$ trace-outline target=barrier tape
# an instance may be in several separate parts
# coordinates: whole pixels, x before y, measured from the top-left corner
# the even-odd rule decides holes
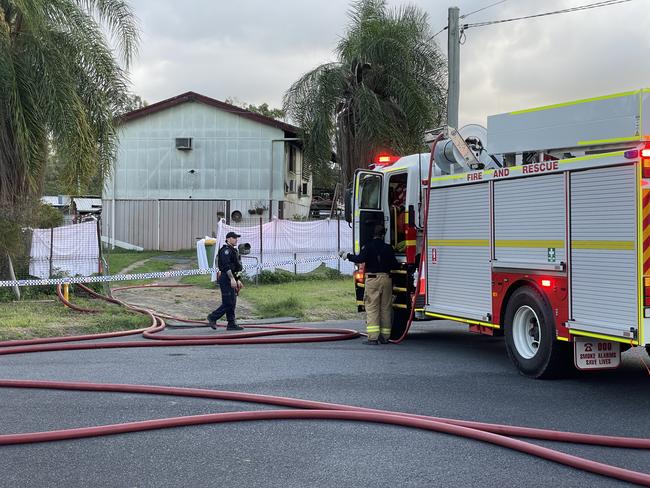
[[[86,277],[82,276],[54,278],[48,279],[33,279],[13,280],[0,281],[0,287],[51,285],[83,283],[97,283],[117,281],[125,281],[158,278],[166,278],[182,276],[187,276],[211,274],[217,271],[217,268],[206,268],[202,269],[180,270],[131,274],[123,274],[104,276],[99,275]],[[243,265],[244,271],[254,269],[258,271],[267,268],[275,268],[283,266],[298,264],[307,264],[311,263],[329,261],[341,259],[338,255],[333,256],[321,256],[308,258],[266,262],[248,265]]]

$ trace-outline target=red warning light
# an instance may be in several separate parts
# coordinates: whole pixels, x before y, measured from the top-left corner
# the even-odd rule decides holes
[[[389,165],[394,163],[400,158],[397,156],[386,154],[380,154],[376,156],[375,160],[375,164],[380,165]]]
[[[551,287],[552,283],[552,281],[547,279],[543,279],[541,282],[542,286],[546,288],[547,288]]]

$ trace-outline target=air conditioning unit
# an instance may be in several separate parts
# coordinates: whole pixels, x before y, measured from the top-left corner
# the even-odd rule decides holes
[[[192,138],[185,137],[187,138],[176,138],[175,141],[175,145],[176,149],[181,150],[192,150]]]

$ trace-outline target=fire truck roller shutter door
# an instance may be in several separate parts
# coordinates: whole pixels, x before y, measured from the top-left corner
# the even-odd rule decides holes
[[[564,174],[548,175],[522,178],[505,181],[496,181],[494,189],[495,255],[497,262],[514,262],[536,264],[542,264],[566,262],[565,240],[566,236],[566,216]]]
[[[492,309],[491,294],[491,271],[489,237],[489,185],[485,183],[432,189],[429,205],[428,223],[427,290],[428,303],[427,310],[436,313],[478,320],[485,320]],[[435,249],[436,259],[434,264],[431,256]]]

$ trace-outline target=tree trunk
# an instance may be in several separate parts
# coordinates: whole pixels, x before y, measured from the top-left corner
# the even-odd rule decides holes
[[[13,264],[11,257],[7,252],[8,266],[10,278],[13,282],[14,281],[16,280],[16,276],[14,271]],[[21,296],[20,292],[20,288],[18,286],[14,285],[12,288],[17,299],[20,300]]]

